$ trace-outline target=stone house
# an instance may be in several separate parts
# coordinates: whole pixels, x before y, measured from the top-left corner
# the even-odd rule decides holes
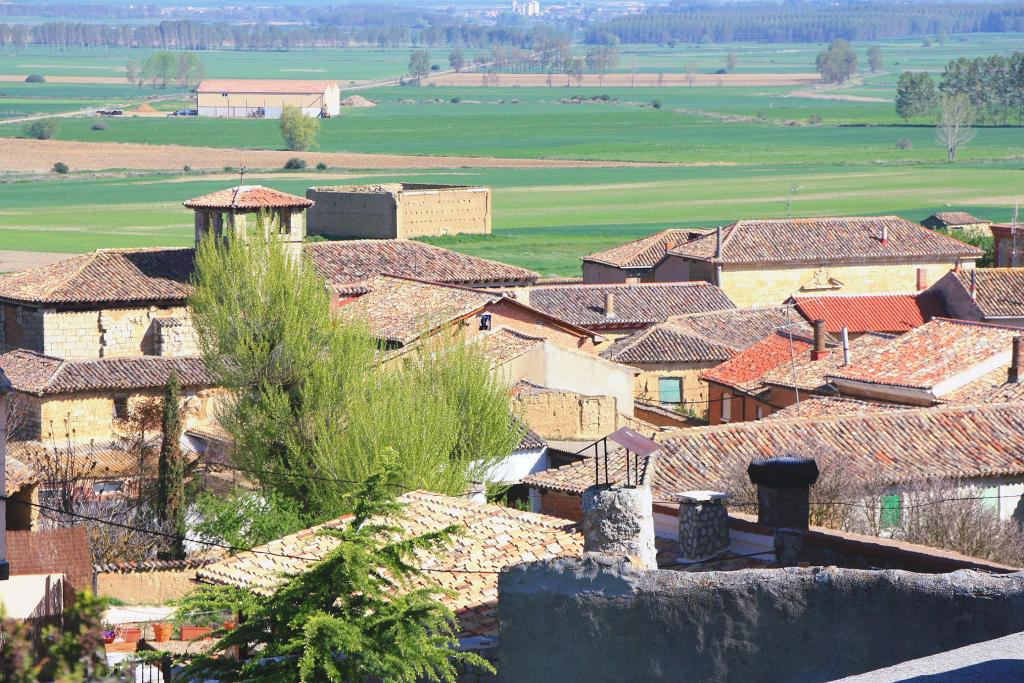
[[[1001,268],[1006,267],[1015,268],[1024,266],[1024,226],[1014,223],[1008,224],[994,224],[990,226],[994,241],[994,252],[993,265]]]
[[[944,230],[954,233],[960,233],[973,236],[989,236],[991,221],[984,220],[976,217],[969,213],[961,211],[951,211],[947,212],[937,212],[924,219],[921,223],[924,227],[935,230]]]
[[[986,322],[1024,328],[1024,268],[987,268],[964,271],[950,271],[930,288],[929,293],[941,300],[948,317],[971,321]]]
[[[831,293],[862,294],[914,292],[919,282],[929,282],[956,267],[971,268],[983,254],[982,250],[894,216],[849,217],[738,221],[713,233],[670,249],[655,268],[657,281],[682,281],[703,280],[718,285],[737,306],[774,305],[792,296]]]
[[[673,228],[664,230],[605,251],[594,253],[583,258],[582,270],[584,283],[589,284],[635,283],[642,282],[647,283],[661,281],[656,276],[656,267],[664,258],[668,250],[708,234],[710,230],[700,229]]]

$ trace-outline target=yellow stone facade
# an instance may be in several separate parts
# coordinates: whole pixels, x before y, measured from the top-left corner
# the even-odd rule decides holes
[[[699,378],[700,371],[717,366],[718,362],[707,362],[703,363],[673,364],[639,364],[631,366],[641,371],[634,379],[634,394],[637,399],[653,402],[659,402],[659,377],[677,377],[683,379],[683,389],[682,398],[690,412],[699,416],[705,416],[707,411],[708,384]]]

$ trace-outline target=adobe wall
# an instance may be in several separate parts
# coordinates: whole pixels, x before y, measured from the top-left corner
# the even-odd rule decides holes
[[[491,234],[491,194],[488,188],[472,188],[411,189],[402,191],[399,195],[398,206],[398,237],[409,239],[419,237],[464,234]]]
[[[595,440],[616,430],[619,426],[615,399],[608,396],[584,396],[577,393],[561,391],[540,391],[521,394],[513,399],[513,411],[522,418],[527,425],[545,439],[564,440]]]
[[[333,191],[329,188],[309,188],[305,196],[316,203],[306,211],[308,233],[334,238],[393,239],[397,237],[397,203],[395,197],[390,193],[353,192]]]
[[[129,605],[162,605],[171,600],[179,598],[196,588],[198,584],[194,581],[197,571],[196,567],[181,569],[168,569],[148,570],[134,568],[130,571],[97,571],[95,576],[97,593],[100,597],[115,598]]]
[[[60,311],[48,310],[43,313],[43,353],[60,358],[78,359],[120,357],[146,355],[158,355],[157,332],[153,323],[158,318],[174,317],[183,320],[188,320],[188,310],[184,307],[146,307],[136,308],[105,309],[98,311]],[[198,352],[193,341],[191,353]]]
[[[19,348],[40,352],[44,352],[43,327],[43,314],[42,310],[9,304],[0,305],[0,351],[5,352]]]
[[[525,683],[552,680],[793,681],[832,680],[1024,630],[1024,574],[995,576],[967,570],[946,574],[919,574],[896,570],[874,571],[822,567],[704,572],[642,571],[604,557],[589,556],[519,564],[505,570],[499,577],[500,667],[504,679]]]

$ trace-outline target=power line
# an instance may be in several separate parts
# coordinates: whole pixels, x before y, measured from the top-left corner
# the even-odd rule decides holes
[[[1004,499],[1020,499],[1020,495],[1009,494],[996,496],[976,496],[943,498],[919,503],[901,504],[899,509],[904,510],[930,506],[948,502],[971,501],[979,501]],[[862,502],[842,501],[809,501],[805,503],[773,503],[773,507],[779,507],[828,506],[835,505],[875,510],[883,509],[883,504],[869,505]],[[759,507],[757,502],[744,502],[730,503],[726,504],[735,507]],[[654,500],[653,503],[660,504],[679,504],[681,500]]]

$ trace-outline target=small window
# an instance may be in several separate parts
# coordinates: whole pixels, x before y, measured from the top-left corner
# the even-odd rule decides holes
[[[126,420],[129,416],[128,401],[127,397],[122,396],[118,397],[115,397],[113,401],[114,407],[114,418],[118,420]]]
[[[682,402],[682,379],[675,377],[662,377],[658,379],[659,385],[659,401],[662,403],[668,403],[677,404]]]
[[[728,392],[723,392],[721,399],[721,422],[725,423],[731,421],[731,411],[732,395]]]
[[[900,494],[887,494],[882,496],[881,503],[880,524],[883,529],[893,529],[900,526],[902,519],[902,502]]]
[[[755,409],[755,416],[757,420],[763,419],[764,415],[764,410],[762,405],[758,404]]]
[[[123,482],[117,481],[109,481],[105,482],[98,482],[93,485],[93,492],[96,494],[113,493],[120,492],[123,488]]]
[[[487,331],[491,330],[492,324],[492,317],[490,313],[484,313],[480,315],[479,330],[483,331]]]

